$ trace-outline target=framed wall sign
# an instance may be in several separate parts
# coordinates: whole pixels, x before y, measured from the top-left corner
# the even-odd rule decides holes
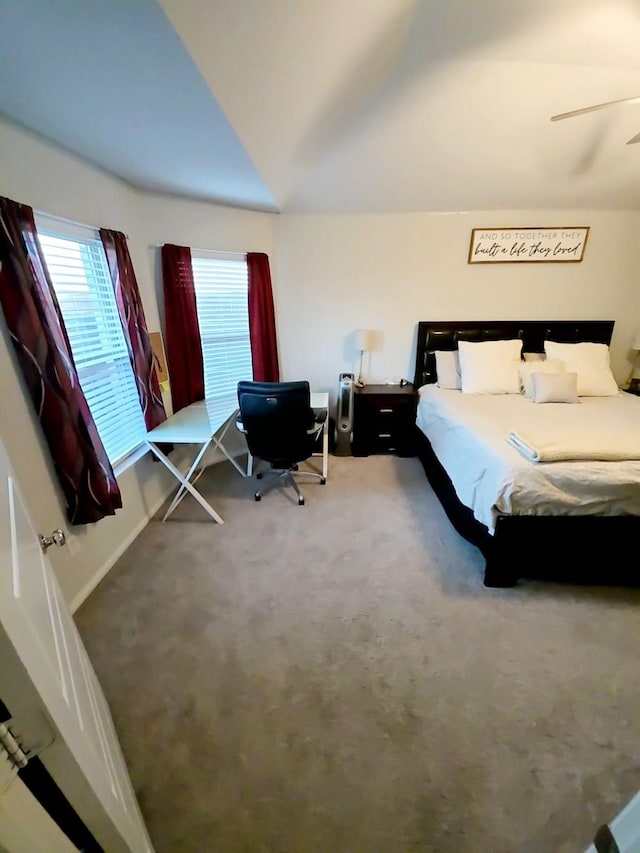
[[[528,227],[516,228],[476,228],[472,230],[468,259],[469,264],[487,263],[576,262],[582,261],[590,227],[554,227],[550,228]]]

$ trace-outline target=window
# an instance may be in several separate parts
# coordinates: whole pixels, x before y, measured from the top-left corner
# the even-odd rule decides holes
[[[101,240],[93,229],[69,226],[70,232],[61,233],[56,221],[40,215],[37,219],[38,234],[52,283],[60,306],[81,386],[110,462],[114,465],[139,445],[146,438],[146,429],[127,348],[117,307],[111,278]]]
[[[222,258],[212,253],[192,253],[192,265],[199,326],[202,344],[205,392],[206,398],[236,395],[238,381],[253,378],[249,332],[248,309],[248,273],[246,260]]]

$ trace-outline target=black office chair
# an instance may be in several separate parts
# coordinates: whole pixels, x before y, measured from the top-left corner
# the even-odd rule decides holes
[[[238,385],[239,416],[236,423],[238,429],[245,434],[249,451],[252,456],[269,463],[277,477],[254,495],[256,501],[277,486],[290,486],[296,491],[299,506],[304,504],[304,499],[293,473],[319,478],[322,485],[326,482],[322,474],[298,469],[298,463],[308,459],[315,451],[320,450],[320,438],[327,415],[326,411],[315,413],[310,404],[310,389],[308,381],[276,382],[240,381]],[[256,477],[260,479],[263,475],[257,472]]]

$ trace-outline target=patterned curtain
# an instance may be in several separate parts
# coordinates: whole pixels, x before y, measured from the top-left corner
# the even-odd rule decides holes
[[[151,430],[167,418],[153,361],[153,354],[150,342],[143,308],[125,234],[100,228],[100,234],[110,271],[121,321],[127,345],[147,430]]]
[[[275,317],[270,270],[268,256],[262,253],[247,253],[246,257],[248,269],[248,307],[250,336],[254,381],[279,381],[279,372]]]
[[[190,249],[166,243],[162,248],[162,263],[165,315],[167,360],[172,394],[172,405],[175,412],[193,403],[204,399],[204,370]]]
[[[114,513],[122,504],[119,488],[78,380],[68,339],[37,236],[32,208],[0,196],[0,301],[22,373],[42,428],[66,502],[68,519],[72,525],[91,523]]]

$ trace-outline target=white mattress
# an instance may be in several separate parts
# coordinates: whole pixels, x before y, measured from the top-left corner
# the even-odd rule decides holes
[[[475,517],[493,533],[498,514],[553,515],[599,515],[640,514],[640,460],[608,462],[603,461],[534,463],[527,460],[505,440],[509,430],[526,430],[527,425],[549,419],[566,424],[581,418],[598,418],[604,429],[615,422],[634,423],[640,431],[640,398],[622,392],[612,397],[582,397],[579,404],[535,404],[518,394],[488,395],[472,395],[427,384],[421,388],[416,422],[431,444],[436,455],[451,479],[459,500],[473,511]]]

